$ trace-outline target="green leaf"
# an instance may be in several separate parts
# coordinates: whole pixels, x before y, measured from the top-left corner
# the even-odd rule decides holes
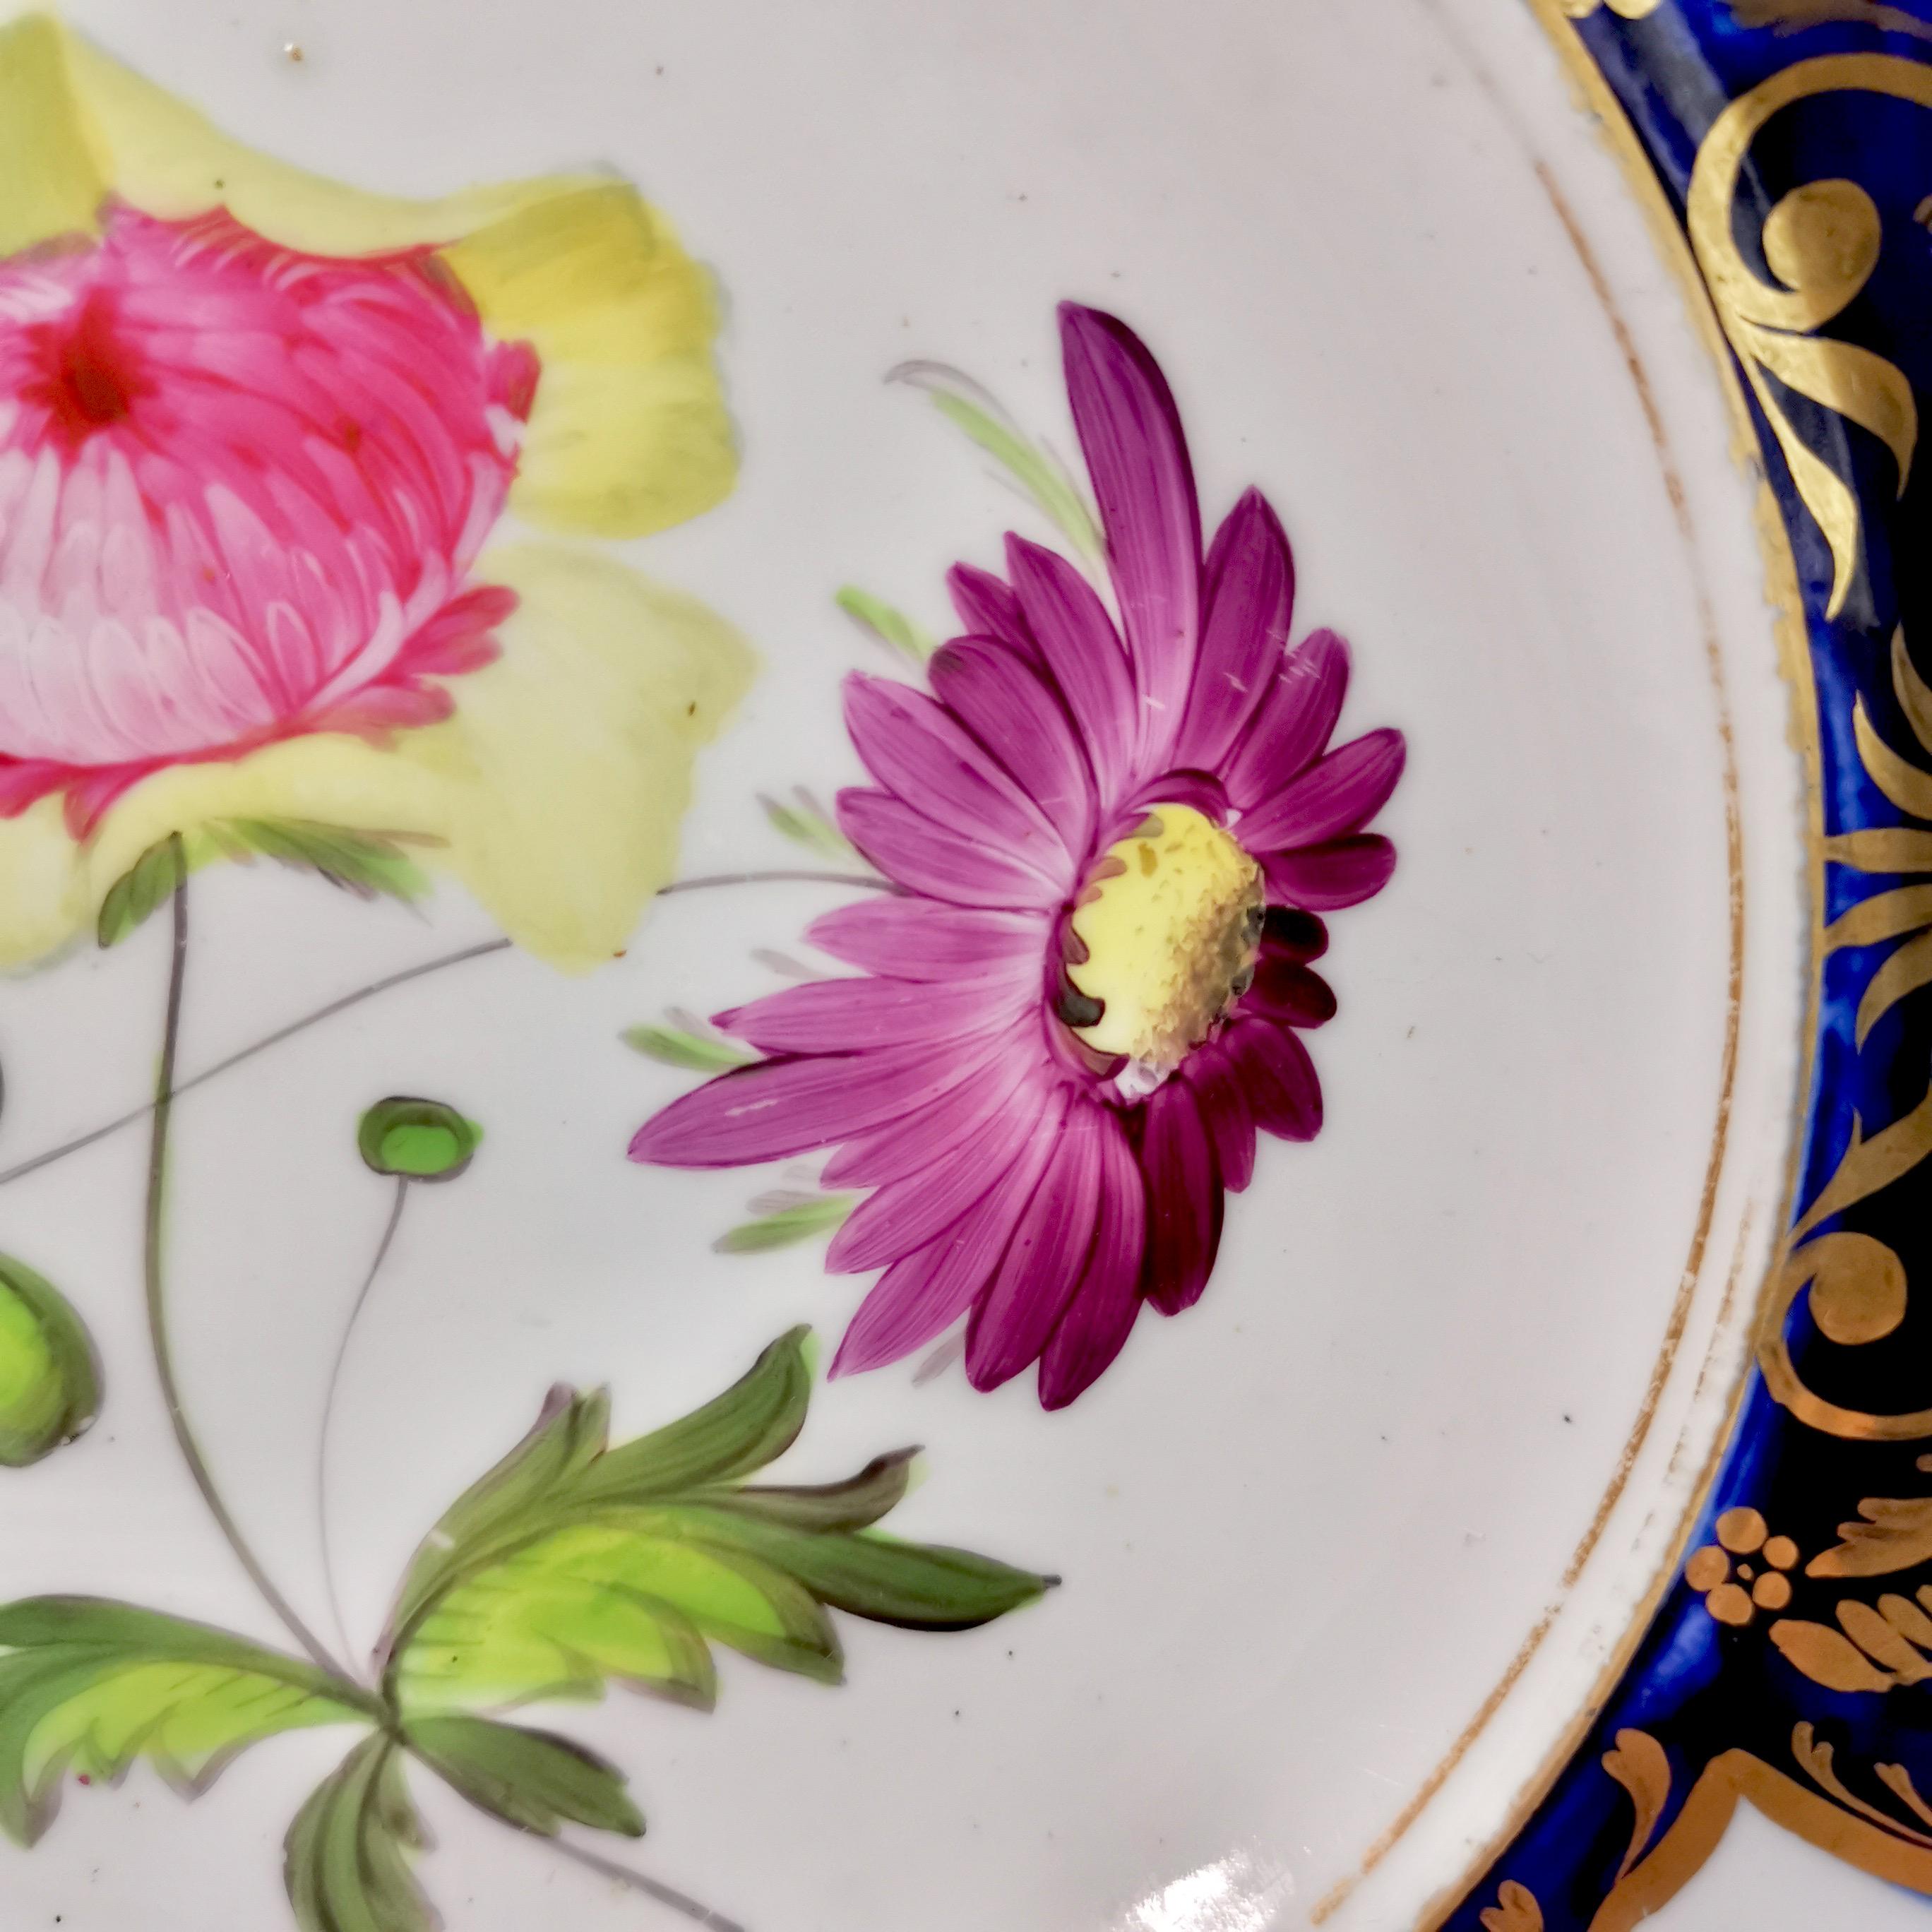
[[[1093,512],[1060,466],[1015,425],[994,398],[961,372],[942,364],[913,362],[893,371],[894,377],[928,391],[936,408],[976,445],[1005,468],[1028,496],[1088,560],[1098,562],[1106,550]]]
[[[683,1514],[685,1533],[762,1562],[797,1580],[820,1602],[869,1620],[932,1630],[964,1630],[981,1625],[1036,1599],[1058,1580],[1037,1576],[964,1550],[909,1543],[874,1532],[837,1534],[748,1519],[739,1510],[692,1509]]]
[[[0,1828],[21,1843],[32,1844],[50,1820],[58,1780],[67,1768],[101,1780],[117,1777],[138,1757],[150,1760],[170,1783],[190,1795],[206,1787],[239,1750],[285,1730],[380,1717],[376,1700],[308,1665],[222,1630],[122,1603],[80,1598],[39,1598],[0,1606]]]
[[[244,862],[257,855],[292,869],[310,872],[364,900],[382,896],[412,903],[428,892],[430,881],[405,850],[405,844],[434,842],[418,838],[337,827],[310,820],[247,818],[211,821],[203,828],[206,836],[224,856]]]
[[[100,1396],[98,1360],[88,1330],[63,1295],[43,1277],[16,1259],[0,1254],[0,1464],[16,1468],[28,1466],[82,1433],[97,1414]]]
[[[802,1486],[764,1486],[704,1492],[707,1504],[777,1526],[814,1531],[851,1530],[868,1527],[897,1506],[910,1490],[920,1450],[909,1448],[875,1459],[855,1477],[830,1485]]]
[[[835,594],[835,602],[841,609],[865,628],[916,664],[923,664],[938,647],[936,641],[923,628],[894,607],[854,585],[842,586]]]
[[[759,794],[759,801],[770,822],[784,836],[825,856],[846,862],[860,856],[851,843],[823,813],[808,804],[788,805],[765,794]],[[928,639],[918,660],[922,662],[932,647]],[[858,596],[862,593],[841,593],[842,602],[846,595]]]
[[[570,1479],[604,1449],[608,1434],[608,1402],[604,1391],[580,1395],[560,1386],[551,1390],[531,1432],[503,1460],[464,1492],[439,1521],[417,1553],[406,1575],[394,1614],[395,1626],[408,1629],[429,1604],[466,1571],[473,1571],[529,1538],[534,1527],[546,1521],[558,1497],[568,1493]]]
[[[751,1486],[741,1481],[788,1448],[804,1421],[812,1381],[806,1331],[796,1329],[774,1343],[734,1388],[681,1421],[612,1449],[604,1446],[608,1407],[602,1396],[556,1396],[536,1432],[446,1514],[411,1567],[388,1646],[386,1688],[412,1726],[447,1714],[555,1697],[597,1697],[611,1679],[706,1708],[716,1695],[711,1645],[720,1643],[766,1664],[830,1683],[842,1674],[842,1653],[828,1608],[926,1630],[956,1629],[985,1622],[1039,1598],[1052,1580],[964,1552],[898,1541],[871,1528],[907,1493],[914,1451],[880,1458],[848,1481],[820,1486]]]
[[[706,1072],[721,1072],[753,1064],[758,1056],[721,1038],[708,1038],[685,1030],[662,1026],[640,1025],[627,1029],[620,1037],[633,1049],[664,1064]]]
[[[504,1821],[541,1835],[553,1836],[566,1821],[632,1837],[643,1834],[644,1820],[623,1791],[623,1776],[602,1758],[565,1738],[478,1718],[452,1715],[419,1719],[407,1729],[407,1741],[415,1753],[470,1802]]]
[[[145,850],[129,871],[111,885],[103,899],[97,918],[97,942],[104,949],[118,944],[170,899],[186,874],[187,864],[179,836],[172,835]]]
[[[428,1838],[407,1790],[401,1758],[394,1739],[380,1733],[362,1742],[305,1802],[284,1839],[284,1883],[300,1932],[435,1932],[440,1921],[413,1877],[412,1858],[427,1847]]]
[[[795,1244],[834,1230],[850,1215],[859,1198],[855,1193],[831,1193],[820,1196],[730,1228],[713,1244],[716,1252],[730,1254],[762,1252]]]

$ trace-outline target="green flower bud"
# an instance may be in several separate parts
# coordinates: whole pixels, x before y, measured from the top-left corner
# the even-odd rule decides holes
[[[410,1096],[391,1096],[377,1102],[362,1114],[358,1129],[358,1148],[366,1166],[379,1174],[424,1182],[454,1180],[469,1166],[482,1136],[482,1128],[441,1102]]]
[[[16,1468],[29,1465],[82,1433],[94,1418],[100,1402],[99,1374],[94,1349],[86,1329],[68,1302],[50,1282],[16,1259],[0,1254],[0,1465]]]

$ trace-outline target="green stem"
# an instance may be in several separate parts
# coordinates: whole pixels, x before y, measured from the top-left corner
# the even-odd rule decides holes
[[[409,1178],[398,1174],[392,1208],[374,1256],[344,1327],[328,1376],[316,1450],[316,1499],[321,1558],[326,1588],[338,1637],[345,1657],[353,1654],[334,1568],[330,1517],[328,1454],[338,1395],[343,1370],[356,1328],[397,1236],[410,1191]]]
[[[169,1139],[189,938],[187,867],[182,841],[178,833],[170,839],[176,877],[172,899],[172,941],[161,1052],[152,1118],[146,1197],[143,1250],[146,1312],[154,1360],[176,1444],[203,1503],[265,1602],[319,1667],[339,1679],[346,1675],[265,1572],[220,1494],[185,1414],[176,1377],[167,1324],[164,1262]]]

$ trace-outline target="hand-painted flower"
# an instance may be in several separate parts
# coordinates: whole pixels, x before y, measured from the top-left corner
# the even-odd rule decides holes
[[[735,458],[709,350],[716,323],[706,279],[627,184],[596,177],[559,178],[417,205],[337,189],[248,153],[42,16],[0,32],[0,962],[33,958],[86,923],[106,889],[149,844],[221,818],[289,818],[428,838],[518,940],[568,966],[589,966],[620,947],[646,897],[668,877],[692,756],[743,687],[749,654],[716,618],[608,560],[528,544],[484,549],[506,511],[568,532],[635,536],[698,512],[729,490]]]
[[[1385,729],[1327,752],[1348,677],[1347,646],[1324,631],[1288,650],[1294,576],[1288,542],[1266,500],[1251,490],[1222,524],[1203,564],[1193,476],[1170,390],[1143,344],[1112,316],[1068,305],[1060,322],[1072,412],[1100,510],[1120,628],[1078,571],[1058,555],[1010,536],[1007,582],[962,565],[951,583],[966,634],[931,659],[932,696],[866,676],[848,681],[847,722],[878,788],[842,795],[842,825],[898,890],[819,920],[811,939],[868,976],[800,986],[718,1016],[718,1024],[770,1057],[710,1082],[648,1121],[631,1144],[634,1160],[692,1168],[764,1161],[835,1145],[826,1184],[872,1189],[831,1244],[833,1270],[884,1270],[845,1334],[834,1374],[897,1360],[967,1316],[966,1369],[976,1387],[994,1388],[1037,1359],[1043,1403],[1070,1402],[1115,1359],[1145,1301],[1171,1316],[1197,1300],[1214,1265],[1226,1192],[1248,1186],[1258,1128],[1297,1141],[1320,1128],[1320,1086],[1299,1032],[1330,1017],[1334,996],[1309,965],[1327,944],[1320,913],[1371,897],[1393,871],[1390,842],[1364,830],[1400,776],[1403,740]]]

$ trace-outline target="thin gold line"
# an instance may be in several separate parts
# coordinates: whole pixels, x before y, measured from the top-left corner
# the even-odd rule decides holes
[[[1577,92],[1580,105],[1598,122],[1604,140],[1650,224],[1662,258],[1678,278],[1691,319],[1711,350],[1734,420],[1734,454],[1747,464],[1760,453],[1755,430],[1714,308],[1684,235],[1617,98],[1582,46],[1556,0],[1528,0]],[[1792,706],[1791,740],[1804,760],[1811,931],[1799,1080],[1794,1101],[1801,1128],[1814,1078],[1822,956],[1822,797],[1816,695],[1807,660],[1803,606],[1788,532],[1767,484],[1760,490],[1756,512],[1768,600],[1778,614],[1775,636]],[[1427,1911],[1417,1932],[1436,1932],[1540,1804],[1596,1719],[1603,1700],[1628,1666],[1671,1582],[1727,1449],[1751,1378],[1747,1359],[1682,1516],[1670,1555],[1628,1625],[1585,1709],[1523,1791],[1505,1822]],[[1322,1923],[1392,1846],[1399,1832],[1376,1847],[1359,1873],[1334,1890],[1316,1907],[1313,1922]],[[1802,1160],[1802,1133],[1793,1131],[1786,1165],[1780,1225],[1789,1222]],[[1736,1298],[1749,1223],[1741,1232],[1720,1315],[1720,1324]],[[1761,1316],[1770,1276],[1759,1285],[1755,1312]],[[1494,82],[1478,66],[1478,77],[1495,95]]]
[[[1730,967],[1718,1112],[1692,1244],[1660,1354],[1641,1408],[1619,1460],[1616,1472],[1562,1580],[1565,1590],[1574,1586],[1599,1542],[1648,1434],[1685,1330],[1708,1240],[1727,1144],[1737,1065],[1743,982],[1744,911],[1742,836],[1736,751],[1714,610],[1702,573],[1694,521],[1668,434],[1642,360],[1600,263],[1545,160],[1533,158],[1534,170],[1610,320],[1637,394],[1660,465],[1680,538],[1690,565],[1700,626],[1718,708],[1723,752],[1729,899]]]
[[[1638,398],[1693,579],[1700,627],[1718,711],[1726,826],[1730,958],[1719,1101],[1696,1223],[1661,1345],[1642,1400],[1609,1484],[1562,1577],[1562,1596],[1538,1620],[1472,1718],[1405,1807],[1368,1849],[1357,1869],[1330,1889],[1311,1911],[1311,1924],[1322,1925],[1399,1843],[1465,1760],[1546,1640],[1571,1591],[1602,1540],[1650,1433],[1685,1334],[1710,1233],[1727,1148],[1738,1060],[1744,970],[1744,896],[1739,784],[1720,640],[1688,496],[1654,392],[1622,309],[1567,198],[1487,69],[1431,0],[1419,0],[1522,146],[1605,314]],[[1594,1716],[1598,1696],[1594,1694],[1556,1765],[1559,1770]],[[1607,1689],[1612,1673],[1600,1673],[1594,1691]],[[1732,1265],[1732,1288],[1742,1250]]]
[[[1750,1383],[1747,1372],[1733,1386],[1721,1426],[1713,1439],[1671,1546],[1645,1594],[1634,1610],[1616,1650],[1600,1672],[1583,1707],[1548,1754],[1506,1820],[1470,1861],[1462,1874],[1431,1900],[1415,1932],[1440,1932],[1443,1924],[1528,1821],[1587,1736],[1615,1685],[1628,1668],[1679,1570],[1701,1504],[1714,1483]],[[1722,1306],[1727,1310],[1733,1304],[1749,1244],[1750,1220],[1741,1224]]]

